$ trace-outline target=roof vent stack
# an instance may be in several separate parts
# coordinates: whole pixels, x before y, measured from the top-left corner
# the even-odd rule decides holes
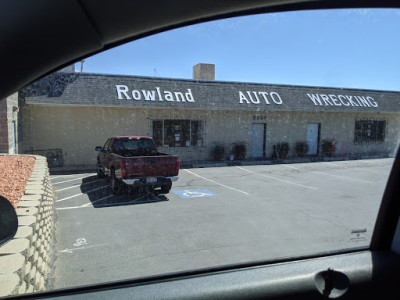
[[[210,64],[200,63],[194,66],[193,67],[193,79],[196,80],[215,80],[215,66],[214,64]]]

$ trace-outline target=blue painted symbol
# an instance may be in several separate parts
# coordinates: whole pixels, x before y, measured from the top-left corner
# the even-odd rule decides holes
[[[219,196],[219,195],[210,191],[206,189],[192,189],[188,190],[184,190],[174,191],[172,192],[178,195],[182,198],[197,198],[210,197]]]

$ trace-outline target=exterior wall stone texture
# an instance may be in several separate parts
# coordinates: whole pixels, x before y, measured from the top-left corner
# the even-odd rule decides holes
[[[265,84],[238,82],[227,82],[208,80],[192,80],[97,74],[75,72],[52,74],[26,88],[24,102],[22,106],[22,130],[24,137],[22,148],[24,152],[57,149],[61,150],[64,166],[94,166],[96,162],[95,146],[101,146],[110,136],[125,135],[141,135],[152,136],[152,120],[182,120],[201,121],[202,131],[200,142],[188,147],[158,147],[161,152],[178,155],[182,163],[195,163],[210,159],[210,153],[216,142],[225,143],[228,156],[234,142],[246,142],[248,147],[246,159],[253,159],[252,148],[256,139],[253,133],[254,124],[263,123],[266,129],[263,148],[263,158],[273,157],[273,146],[280,142],[289,142],[291,149],[289,157],[297,157],[294,146],[296,142],[307,140],[307,124],[320,124],[319,141],[326,139],[337,141],[335,154],[345,157],[366,158],[375,156],[382,157],[393,156],[398,145],[400,124],[399,120],[400,110],[399,102],[400,96],[398,92]],[[355,124],[356,120],[386,120],[385,142],[356,145],[354,140]]]
[[[49,171],[45,157],[39,156],[34,156],[36,159],[33,172],[27,183],[25,193],[20,202],[17,211],[19,225],[18,230],[14,238],[0,248],[0,296],[6,296],[36,292],[46,290],[49,274],[53,263],[54,255],[54,195],[49,175]]]
[[[18,94],[16,93],[0,101],[0,153],[14,154],[13,135],[12,129],[13,131],[12,123],[15,122],[16,137],[15,135],[16,142],[15,153],[18,153],[18,111],[14,111],[14,107],[18,107]]]
[[[25,100],[27,104],[51,105],[118,107],[193,110],[199,109],[232,111],[249,111],[256,112],[260,111],[313,112],[374,113],[378,112],[393,113],[400,113],[398,92],[302,86],[296,86],[238,82],[230,82],[207,80],[195,80],[130,76],[112,75],[85,73],[54,73],[29,86],[25,90],[26,95]],[[182,93],[180,98],[174,93]]]
[[[7,99],[3,99],[1,100],[0,101],[0,153],[8,153],[8,135],[7,114]]]
[[[265,157],[270,158],[273,154],[273,146],[280,142],[288,142],[291,148],[288,157],[296,157],[295,142],[307,140],[307,123],[321,123],[320,141],[334,138],[337,142],[335,155],[351,158],[386,157],[393,157],[398,145],[400,122],[398,114],[380,113],[382,114],[352,113],[343,114],[339,113],[266,112],[186,110],[149,109],[137,108],[47,106],[27,105],[24,109],[23,131],[28,138],[23,141],[24,149],[62,149],[64,166],[95,166],[97,154],[94,150],[96,146],[103,146],[108,137],[122,135],[133,135],[152,136],[152,120],[201,120],[203,129],[201,145],[186,147],[158,147],[159,151],[171,154],[177,155],[183,164],[194,164],[211,159],[210,152],[217,141],[226,144],[226,155],[228,156],[233,143],[237,141],[247,142],[247,159],[251,159],[252,149],[252,125],[256,123],[266,124]],[[386,119],[388,123],[385,141],[381,143],[356,145],[354,141],[354,129],[355,119]],[[262,120],[256,120],[260,116]]]

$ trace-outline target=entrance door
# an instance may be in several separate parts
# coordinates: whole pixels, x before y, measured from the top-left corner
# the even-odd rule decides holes
[[[266,124],[262,124],[256,123],[257,124],[253,124],[252,131],[252,157],[255,158],[259,158],[264,156],[265,142],[265,132]]]
[[[315,124],[308,124],[307,129],[307,143],[309,147],[309,149],[307,153],[307,155],[314,155],[318,154],[318,150],[319,130],[319,124],[317,123]]]

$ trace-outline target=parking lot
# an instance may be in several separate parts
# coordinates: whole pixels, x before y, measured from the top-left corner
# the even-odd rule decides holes
[[[370,239],[381,199],[393,159],[365,160],[272,165],[237,166],[210,168],[184,169],[180,171],[180,179],[174,183],[171,192],[165,195],[160,193],[140,194],[127,193],[119,196],[113,196],[107,179],[98,179],[94,173],[75,173],[50,176],[56,196],[56,240],[57,256],[51,284],[53,288],[59,288],[187,270],[259,260],[267,260],[290,256],[300,256],[324,251],[367,246]]]

